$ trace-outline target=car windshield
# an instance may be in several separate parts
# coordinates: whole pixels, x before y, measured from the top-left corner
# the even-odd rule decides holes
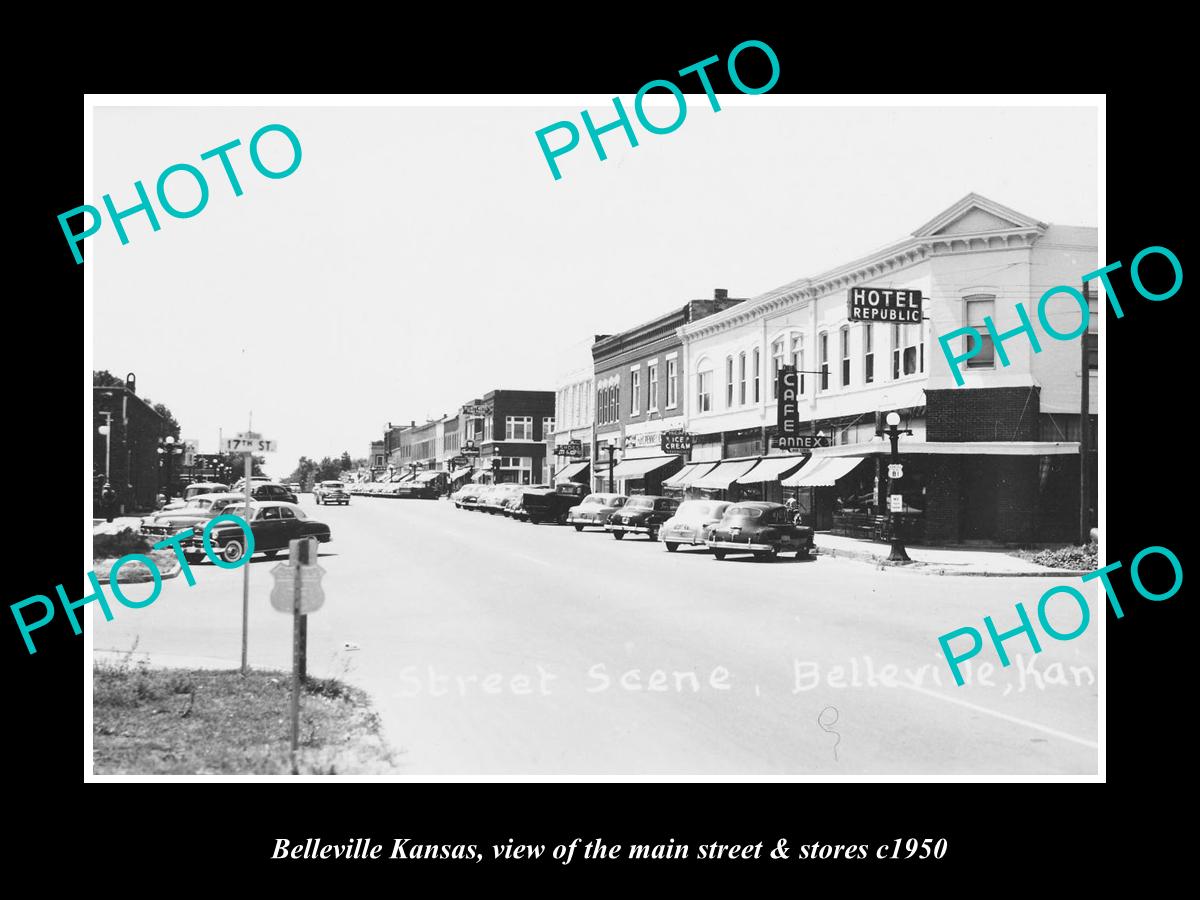
[[[341,482],[332,481],[330,482],[324,482],[323,487],[331,489],[342,489],[345,485]]]
[[[213,505],[213,500],[207,499],[193,498],[186,503],[186,508],[191,509],[207,510]]]
[[[226,515],[234,515],[246,520],[253,518],[253,508],[248,516],[244,505],[229,505],[221,512]]]
[[[583,502],[585,504],[590,504],[606,506],[621,506],[625,503],[625,498],[611,494],[591,494],[586,497]]]
[[[232,501],[230,500],[223,500],[220,499],[211,501],[211,510],[215,512],[219,512],[226,509]]]
[[[725,516],[726,519],[755,519],[760,518],[763,514],[762,508],[747,506],[733,506],[726,511]]]
[[[633,497],[625,505],[625,509],[653,509],[654,503],[653,498],[647,497]]]

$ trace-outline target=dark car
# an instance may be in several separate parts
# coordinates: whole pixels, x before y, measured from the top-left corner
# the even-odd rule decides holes
[[[339,504],[348,505],[350,501],[350,495],[344,483],[340,481],[324,481],[317,484],[313,491],[315,501],[317,505]]]
[[[719,523],[712,528],[705,543],[711,549],[715,559],[720,560],[728,553],[749,553],[759,558],[771,558],[782,552],[795,552],[797,558],[807,557],[812,549],[813,531],[811,527],[793,524],[791,512],[782,504],[766,502],[740,502],[729,507]]]
[[[263,552],[269,559],[282,550],[287,550],[290,540],[315,536],[321,544],[331,540],[330,528],[327,524],[308,518],[303,510],[293,504],[271,501],[259,503],[253,503],[249,509],[244,505],[230,505],[223,510],[222,515],[236,515],[247,521],[254,536],[254,552]],[[236,562],[244,556],[246,551],[246,538],[243,530],[236,522],[224,521],[211,530],[209,537],[213,549],[225,562]],[[193,537],[182,541],[180,545],[188,555],[203,553],[202,534],[198,529]]]
[[[526,519],[531,523],[552,522],[559,524],[566,524],[569,511],[580,503],[587,494],[587,486],[573,482],[559,484],[552,490],[526,490],[522,500],[522,508]]]
[[[251,493],[253,500],[267,502],[284,502],[298,505],[298,498],[296,494],[281,484],[269,482],[252,483]]]
[[[637,495],[629,498],[627,502],[610,516],[605,526],[606,530],[611,532],[616,540],[621,540],[627,533],[644,534],[652,541],[657,541],[661,527],[675,512],[679,505],[679,500],[659,496]]]

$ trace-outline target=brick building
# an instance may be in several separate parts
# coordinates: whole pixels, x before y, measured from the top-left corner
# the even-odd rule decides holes
[[[478,411],[464,426],[462,440],[474,440],[480,452],[478,465],[486,469],[491,466],[493,458],[500,460],[495,474],[497,482],[522,484],[551,483],[553,458],[547,451],[553,441],[555,429],[555,392],[496,389],[485,394],[483,398],[464,405]]]
[[[131,383],[127,386],[93,386],[93,474],[95,510],[99,512],[100,493],[106,478],[117,495],[118,512],[122,514],[154,509],[163,480],[158,441],[168,435],[168,422],[134,392],[135,385]],[[101,426],[108,426],[108,436],[100,432]]]
[[[595,433],[592,453],[594,490],[608,491],[608,446],[614,447],[613,487],[621,493],[661,494],[662,482],[680,468],[682,458],[661,452],[661,433],[686,428],[685,401],[682,393],[681,342],[678,329],[743,303],[746,298],[730,298],[725,289],[716,289],[712,298],[692,300],[638,326],[616,334],[598,337],[592,347],[595,399]]]
[[[1003,342],[1010,364],[1003,367],[990,338],[963,368],[964,385],[958,386],[936,338],[990,317],[1000,335],[1019,326],[1018,301],[1034,318],[1040,295],[1054,285],[1075,285],[1097,266],[1097,229],[1047,224],[971,193],[892,246],[760,295],[741,306],[680,328],[687,420],[694,439],[691,462],[681,477],[690,495],[779,499],[794,493],[817,528],[847,530],[881,519],[889,493],[901,494],[912,537],[934,543],[1056,541],[1078,538],[1080,501],[1079,454],[1081,376],[1091,380],[1088,420],[1096,434],[1097,374],[1094,353],[1083,373],[1081,341],[1041,340],[1042,351],[1034,354],[1024,334]],[[776,374],[783,364],[797,367],[801,417],[831,445],[796,458],[773,447],[777,419]],[[850,321],[846,294],[855,287],[919,289],[924,297],[923,320],[909,324]],[[904,476],[891,483],[886,472],[890,446],[881,436],[883,418],[894,411],[914,434],[900,438]],[[1047,305],[1048,319],[1061,334],[1079,326],[1080,308],[1067,296]],[[1095,297],[1091,297],[1091,331],[1095,330]],[[1085,499],[1095,520],[1095,494]]]

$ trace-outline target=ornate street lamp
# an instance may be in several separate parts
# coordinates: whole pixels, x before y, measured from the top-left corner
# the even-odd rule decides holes
[[[889,506],[892,506],[891,496],[900,496],[897,490],[897,483],[902,477],[902,469],[898,448],[899,437],[903,434],[911,436],[913,432],[909,429],[899,430],[900,416],[895,412],[889,412],[886,418],[887,426],[884,432],[891,442],[891,464],[889,468]],[[910,562],[901,534],[901,511],[893,507],[890,512],[892,531],[891,551],[887,559],[893,562]]]

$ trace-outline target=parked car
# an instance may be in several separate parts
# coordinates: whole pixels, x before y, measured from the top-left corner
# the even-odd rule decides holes
[[[750,553],[759,558],[771,558],[782,552],[794,551],[797,558],[807,557],[811,552],[813,537],[812,527],[795,525],[790,512],[782,504],[765,502],[740,502],[729,507],[720,521],[711,531],[705,542],[717,560],[724,559],[727,553]]]
[[[553,490],[526,490],[521,501],[524,517],[532,523],[551,522],[566,524],[569,510],[580,504],[587,493],[586,485],[572,482],[557,485]]]
[[[718,524],[731,504],[727,502],[707,500],[688,500],[681,503],[671,518],[664,522],[659,535],[669,552],[675,552],[681,544],[705,546],[705,540],[712,527]]]
[[[452,493],[450,497],[456,508],[462,508],[464,498],[469,496],[474,497],[482,486],[476,483],[468,482]]]
[[[603,527],[614,512],[625,504],[628,498],[623,495],[608,493],[588,494],[578,506],[571,507],[568,511],[567,522],[575,527],[576,531],[581,531],[586,527]]]
[[[623,507],[613,513],[604,528],[613,534],[614,539],[620,540],[627,534],[645,534],[652,541],[657,541],[661,527],[674,513],[679,505],[679,500],[660,496],[644,495],[630,497]]]
[[[215,482],[194,482],[186,486],[183,496],[185,500],[189,500],[196,496],[204,494],[212,494],[229,492],[230,488],[227,484]]]
[[[350,501],[350,495],[344,483],[340,481],[325,481],[317,483],[313,491],[316,505],[324,505],[333,504],[348,505]]]
[[[244,494],[224,493],[200,494],[189,499],[183,507],[172,510],[164,510],[143,518],[140,527],[140,533],[156,540],[175,534],[190,527],[202,527],[211,518],[222,512],[228,505],[244,502]]]
[[[221,513],[236,515],[247,521],[254,537],[254,552],[263,552],[269,558],[288,548],[289,542],[294,539],[314,536],[322,543],[331,541],[331,532],[327,524],[308,518],[304,510],[292,504],[276,501],[253,502],[248,509],[244,504],[227,506]],[[226,562],[231,563],[242,559],[246,552],[246,539],[243,530],[237,523],[227,522],[213,528],[209,536],[213,550]],[[186,554],[195,555],[204,551],[201,535],[196,533],[195,537],[179,542]]]
[[[494,485],[481,505],[482,510],[492,514],[503,514],[506,502],[511,499],[519,498],[524,491],[524,487],[517,484],[506,483]]]
[[[267,476],[257,475],[250,478],[252,485],[263,483],[272,483],[274,480]],[[245,478],[240,478],[232,485],[231,490],[235,492],[240,491],[244,492]]]
[[[298,494],[302,492],[302,485],[297,482],[290,482],[285,485],[294,493]]]
[[[411,480],[394,485],[394,496],[403,499],[437,499],[440,493],[439,483],[432,481],[416,481]]]
[[[522,486],[522,490],[506,500],[504,504],[504,515],[522,521],[527,520],[528,516],[524,504],[525,498],[531,495],[539,495],[551,492],[550,485],[539,484]]]
[[[460,499],[459,504],[461,508],[480,511],[482,505],[486,500],[494,486],[481,484],[476,484],[473,488],[464,492]]]

